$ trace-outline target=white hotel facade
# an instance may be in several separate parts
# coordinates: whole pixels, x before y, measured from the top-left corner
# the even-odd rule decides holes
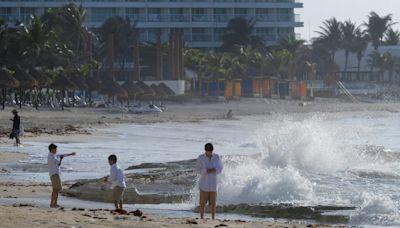
[[[86,24],[89,28],[98,27],[108,18],[116,15],[130,18],[131,21],[137,21],[137,27],[142,29],[141,41],[155,42],[157,33],[161,28],[163,41],[167,40],[170,29],[178,28],[183,30],[186,46],[198,48],[212,48],[222,46],[222,36],[229,20],[235,17],[255,18],[256,22],[254,33],[264,39],[267,45],[273,44],[279,39],[295,33],[295,28],[304,26],[295,12],[295,8],[302,8],[304,4],[296,0],[107,0],[80,0],[76,1],[58,0],[0,0],[0,17],[9,23],[22,22],[29,20],[31,14],[41,15],[49,8],[60,7],[70,2],[83,5],[87,11]]]

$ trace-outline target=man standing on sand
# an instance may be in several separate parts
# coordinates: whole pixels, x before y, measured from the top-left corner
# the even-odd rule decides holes
[[[110,174],[109,178],[105,177],[104,181],[108,181],[111,183],[111,187],[113,190],[112,200],[115,206],[115,209],[121,211],[123,210],[123,194],[126,187],[126,185],[124,175],[122,169],[115,163],[117,163],[117,159],[116,155],[113,154],[108,157],[108,161],[110,166]]]
[[[223,167],[221,161],[218,155],[213,153],[213,146],[210,142],[205,145],[205,153],[199,156],[197,160],[196,169],[197,173],[201,175],[199,180],[200,198],[199,207],[201,219],[204,219],[204,214],[205,206],[208,201],[211,208],[212,219],[215,220],[216,209],[217,187],[217,174],[221,174]]]
[[[20,141],[19,137],[20,133],[20,116],[18,115],[18,111],[14,109],[12,112],[14,116],[12,119],[9,120],[13,121],[12,134],[11,132],[12,137],[9,138],[15,137],[17,146],[20,145]]]
[[[50,144],[48,148],[49,149],[48,160],[49,173],[52,185],[53,190],[52,191],[50,206],[52,208],[56,208],[60,206],[57,204],[59,191],[60,192],[62,190],[62,186],[60,176],[60,166],[62,161],[64,157],[70,156],[74,156],[76,154],[75,152],[68,154],[57,155],[57,146],[54,144]]]

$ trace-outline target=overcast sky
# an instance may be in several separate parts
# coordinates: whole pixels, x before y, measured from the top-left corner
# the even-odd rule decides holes
[[[300,0],[304,3],[304,8],[295,10],[295,14],[300,14],[300,20],[305,23],[303,28],[296,28],[296,33],[300,33],[301,38],[308,41],[311,38],[317,36],[315,32],[318,30],[324,20],[334,17],[341,21],[349,19],[358,24],[361,24],[367,20],[367,15],[373,10],[381,16],[392,14],[393,20],[397,22],[400,22],[400,0]],[[400,30],[400,23],[393,26],[396,30]]]

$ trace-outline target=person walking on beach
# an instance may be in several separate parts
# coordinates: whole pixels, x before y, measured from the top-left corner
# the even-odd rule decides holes
[[[116,210],[123,210],[123,196],[126,185],[124,175],[122,169],[115,163],[117,163],[117,159],[116,155],[113,154],[108,157],[108,161],[110,166],[110,174],[108,179],[106,176],[105,181],[111,182],[111,189],[113,189],[113,191],[112,200],[115,206]]]
[[[12,119],[9,120],[13,121],[12,131],[10,137],[11,139],[15,137],[17,146],[20,145],[20,137],[19,139],[20,133],[20,116],[18,115],[18,111],[14,109],[12,112],[14,116]]]
[[[67,154],[63,154],[59,155],[57,153],[57,145],[53,144],[50,144],[48,148],[49,149],[48,160],[49,173],[53,190],[52,190],[50,206],[52,208],[56,208],[60,206],[57,204],[59,191],[60,192],[62,190],[62,186],[60,176],[60,166],[62,161],[64,157],[77,155],[76,154],[75,152]]]
[[[213,152],[213,146],[210,142],[205,145],[205,153],[199,156],[197,160],[196,169],[197,173],[200,174],[199,184],[200,194],[200,207],[199,207],[201,219],[204,219],[204,213],[205,207],[208,201],[211,208],[211,215],[213,220],[215,220],[216,209],[217,187],[217,175],[221,173],[223,168],[221,161],[218,155]]]

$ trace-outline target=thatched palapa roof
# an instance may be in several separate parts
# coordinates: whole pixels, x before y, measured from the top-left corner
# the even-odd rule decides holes
[[[14,78],[8,70],[4,69],[0,69],[0,85],[1,87],[12,88],[17,88],[20,84],[20,82]]]
[[[20,87],[29,88],[37,87],[38,83],[35,79],[18,65],[17,64],[15,71],[14,76],[20,83]]]

